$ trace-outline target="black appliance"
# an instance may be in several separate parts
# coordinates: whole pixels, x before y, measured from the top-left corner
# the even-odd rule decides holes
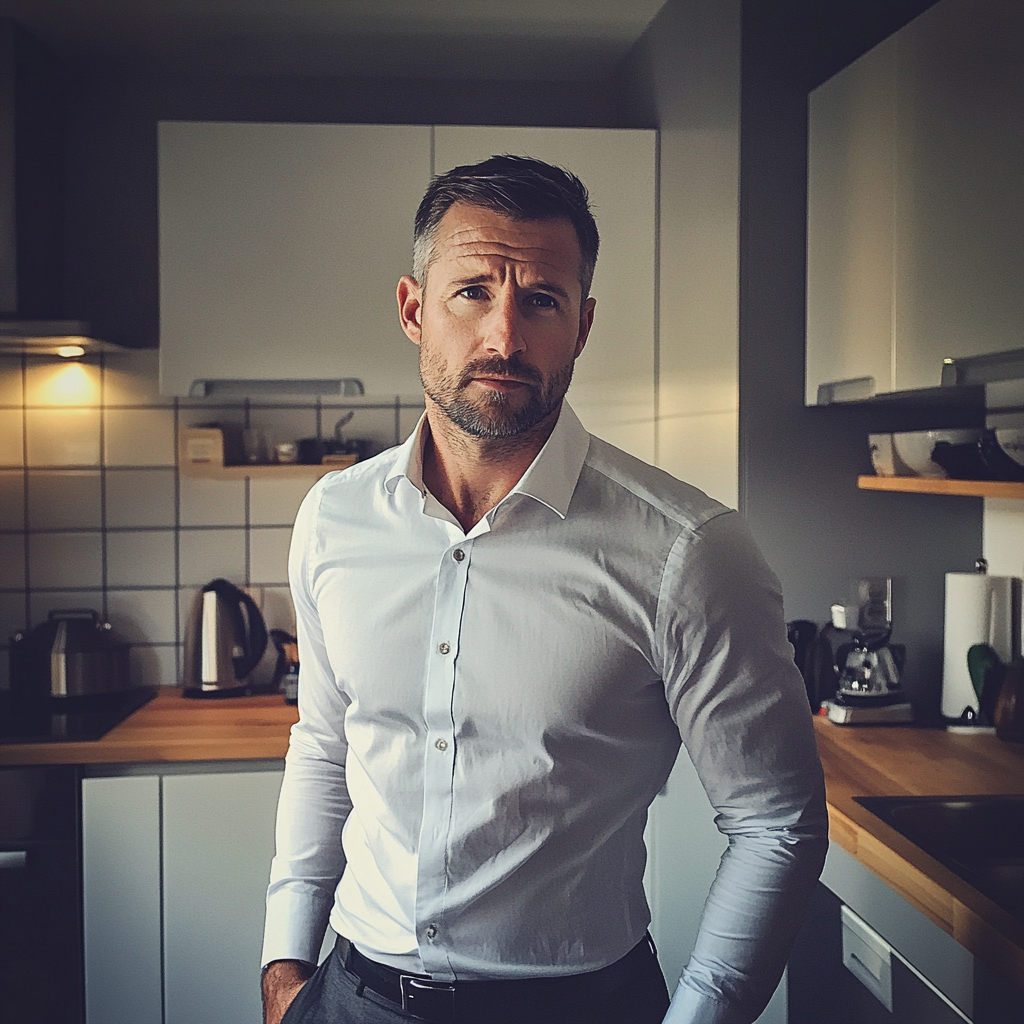
[[[71,765],[26,768],[0,767],[0,1020],[14,1024],[85,1024],[80,884],[79,821],[79,769]]]
[[[105,622],[95,610],[83,608],[50,611],[47,620],[27,632],[19,632],[12,637],[10,647],[11,692],[16,699],[27,702],[40,701],[50,698],[68,699],[116,693],[130,688],[129,646],[119,640],[109,622]]]
[[[39,701],[27,702],[14,697],[9,693],[0,691],[0,744],[67,741],[93,741],[100,738],[116,725],[150,700],[157,692],[157,687],[137,687],[117,693],[67,698],[46,698]]]

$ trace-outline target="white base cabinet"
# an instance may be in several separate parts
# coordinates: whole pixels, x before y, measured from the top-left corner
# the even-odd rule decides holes
[[[162,994],[160,868],[160,777],[151,777],[87,778],[82,780],[83,900],[86,1015],[87,1024],[163,1024]]]
[[[137,775],[84,779],[82,785],[85,958],[87,1024],[253,1024],[261,1019],[259,972],[265,897],[274,842],[274,822],[282,772],[276,761],[272,767],[238,771],[204,771],[185,774]]]

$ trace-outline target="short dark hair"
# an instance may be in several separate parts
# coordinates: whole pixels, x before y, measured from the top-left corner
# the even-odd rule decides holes
[[[590,208],[588,191],[580,179],[566,170],[535,159],[505,154],[493,156],[477,164],[459,166],[433,178],[417,210],[414,223],[413,276],[423,285],[431,261],[437,228],[445,213],[458,202],[491,210],[518,220],[568,219],[575,229],[581,254],[580,279],[583,300],[588,298],[599,248],[598,230]]]

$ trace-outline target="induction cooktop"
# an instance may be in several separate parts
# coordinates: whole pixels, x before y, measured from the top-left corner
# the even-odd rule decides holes
[[[100,738],[116,725],[150,700],[158,692],[156,687],[135,687],[118,693],[51,699],[30,703],[12,700],[9,692],[0,692],[0,744],[65,741],[92,741]]]

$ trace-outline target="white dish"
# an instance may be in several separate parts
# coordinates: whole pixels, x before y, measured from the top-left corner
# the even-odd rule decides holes
[[[894,462],[897,475],[944,479],[949,474],[930,458],[936,442],[933,431],[898,432],[892,435],[894,454]]]
[[[870,434],[868,439],[872,465],[877,476],[891,477],[896,475],[892,434],[886,433],[884,434]]]

